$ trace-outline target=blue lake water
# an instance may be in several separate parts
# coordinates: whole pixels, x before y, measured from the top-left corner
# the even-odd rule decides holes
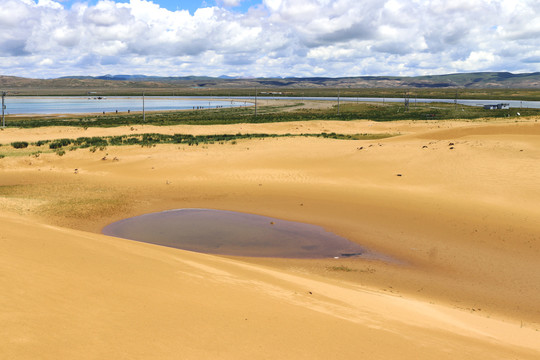
[[[143,111],[143,101],[142,97],[108,97],[100,99],[96,97],[8,97],[6,99],[6,114],[73,114],[110,112]],[[183,97],[150,97],[146,96],[144,99],[144,107],[145,111],[179,110],[199,108],[235,107],[249,105],[246,101],[238,100],[232,101],[223,99],[199,98],[187,99]]]
[[[133,97],[109,97],[99,100],[95,97],[14,97],[6,96],[6,114],[72,114],[112,112],[143,111],[143,101],[141,96]],[[186,109],[249,106],[253,105],[254,97],[226,97],[156,97],[146,96],[144,100],[145,111],[179,110]],[[490,104],[507,103],[513,108],[540,108],[540,101],[490,100],[458,100],[457,104],[472,106],[481,106]],[[340,102],[373,102],[404,103],[404,98],[363,98],[341,97]],[[314,100],[337,101],[337,97],[259,97],[258,99],[264,103],[265,99]],[[418,99],[410,98],[410,106],[414,106],[414,103],[430,103],[435,102],[454,103],[454,99]]]
[[[387,260],[389,259],[369,251],[363,247],[344,238],[325,230],[321,227],[313,225],[276,219],[268,217],[237,212],[207,209],[179,209],[143,215],[119,221],[107,226],[101,231],[106,235],[197,252],[237,256],[292,258],[314,258],[357,257]]]

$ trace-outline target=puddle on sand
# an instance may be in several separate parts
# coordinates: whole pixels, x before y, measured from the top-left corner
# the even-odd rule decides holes
[[[180,209],[142,215],[112,223],[102,230],[103,234],[127,239],[203,253],[226,255],[256,257],[299,258],[321,258],[361,256],[367,258],[380,258],[359,245],[325,230],[319,226],[275,219],[269,217],[230,211],[203,209]]]

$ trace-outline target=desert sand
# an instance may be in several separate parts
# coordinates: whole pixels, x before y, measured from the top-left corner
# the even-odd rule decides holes
[[[323,359],[540,359],[540,125],[534,117],[509,121],[409,121],[378,123],[366,120],[347,122],[293,122],[289,123],[90,129],[68,128],[7,129],[0,132],[0,153],[10,154],[0,160],[0,352],[5,359]],[[315,224],[394,259],[386,262],[359,258],[312,260],[225,257],[189,252],[100,235],[101,228],[113,221],[145,213],[176,208],[208,208],[238,211]],[[241,133],[391,133],[399,136],[380,140],[354,141],[304,137],[240,140],[235,144],[131,146],[111,147],[94,153],[82,148],[59,156],[53,153],[18,156],[8,143],[85,136],[130,134],[136,132],[208,134]]]

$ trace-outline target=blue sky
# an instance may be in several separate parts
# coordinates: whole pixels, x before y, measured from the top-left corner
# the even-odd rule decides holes
[[[540,71],[540,2],[536,0],[218,0],[195,1],[173,0],[32,0],[0,0],[0,74],[40,78],[74,75],[139,74],[165,76],[181,76],[192,75],[254,77],[303,77],[322,76],[333,77],[375,75],[428,75],[460,72],[503,71],[519,73]]]
[[[188,10],[192,14],[199,8],[224,5],[223,3],[215,0],[208,0],[204,1],[198,0],[155,0],[153,2],[171,11],[184,10]],[[234,11],[245,12],[253,5],[261,4],[261,0],[244,0],[235,6],[226,6]],[[61,2],[66,8],[70,8],[72,4],[77,2],[82,3],[86,3],[94,6],[99,0],[67,0]],[[118,3],[129,3],[129,0],[117,0]]]

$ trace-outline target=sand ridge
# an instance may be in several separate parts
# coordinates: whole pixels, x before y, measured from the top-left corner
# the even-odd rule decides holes
[[[111,147],[94,153],[81,149],[59,156],[52,154],[0,158],[0,275],[2,327],[0,349],[11,358],[94,358],[99,357],[142,358],[357,358],[361,355],[371,358],[537,358],[539,354],[540,246],[538,218],[540,138],[534,118],[519,123],[449,122],[319,122],[136,129],[142,132],[201,133],[271,132],[336,132],[341,133],[396,132],[404,135],[382,140],[360,141],[308,138],[255,139],[196,147],[173,145]],[[401,261],[397,265],[359,259],[320,260],[245,259],[197,254],[98,235],[102,225],[125,217],[184,206],[233,210],[316,224]],[[0,131],[0,143],[51,137],[77,137],[86,130],[96,135],[131,133],[131,128],[95,129],[33,129]]]
[[[2,218],[2,226],[11,229],[24,224],[25,231],[15,230],[5,233],[13,242],[3,241],[3,253],[10,253],[10,261],[2,263],[16,273],[10,274],[14,281],[1,284],[8,295],[3,298],[4,325],[2,332],[4,354],[11,358],[33,357],[37,351],[45,358],[94,358],[98,356],[177,358],[213,357],[228,358],[270,357],[301,358],[343,356],[350,359],[362,353],[386,357],[407,354],[419,358],[460,356],[465,348],[472,358],[485,358],[485,353],[533,359],[537,350],[537,332],[509,323],[482,318],[460,311],[353,287],[349,284],[289,274],[280,271],[200,254],[190,253],[51,227]],[[16,240],[24,243],[14,251],[11,247]],[[41,240],[24,232],[40,232]],[[22,288],[26,296],[21,297]]]

